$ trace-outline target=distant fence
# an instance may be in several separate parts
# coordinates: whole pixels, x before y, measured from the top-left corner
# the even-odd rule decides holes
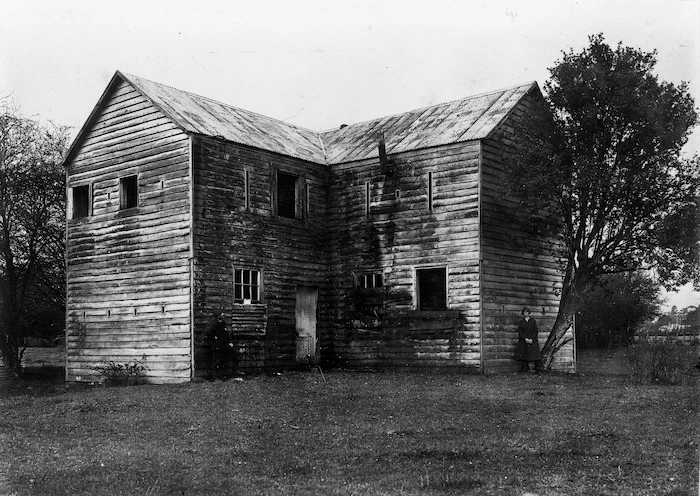
[[[634,337],[635,343],[641,339],[647,339],[651,341],[669,340],[684,345],[700,345],[700,327],[692,325],[671,325],[667,326],[662,326],[656,330],[641,331]]]

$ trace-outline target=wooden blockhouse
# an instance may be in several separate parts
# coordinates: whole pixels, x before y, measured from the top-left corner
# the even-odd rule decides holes
[[[502,180],[504,153],[518,136],[512,123],[527,118],[529,107],[543,98],[536,82],[323,132],[316,132],[117,71],[76,138],[67,157],[67,381],[99,381],[99,366],[141,362],[148,381],[158,383],[187,381],[211,375],[211,328],[218,317],[223,318],[238,369],[285,369],[309,362],[357,368],[424,367],[491,373],[515,370],[516,323],[525,304],[532,309],[544,339],[556,316],[561,278],[553,244],[528,238],[515,220],[514,206],[505,195]],[[567,371],[576,367],[573,342],[559,352],[554,367]]]

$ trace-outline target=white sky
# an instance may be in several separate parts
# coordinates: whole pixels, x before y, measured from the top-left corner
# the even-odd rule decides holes
[[[73,127],[77,133],[117,69],[315,130],[322,130],[535,80],[542,86],[563,50],[580,51],[588,42],[588,35],[602,32],[610,45],[623,44],[658,53],[657,71],[661,79],[675,83],[689,81],[692,94],[700,107],[700,0],[478,0],[389,0],[334,0],[178,1],[124,0],[120,2],[0,0],[0,96],[12,96],[24,115]],[[680,308],[700,302],[700,295],[687,292],[668,299]],[[685,150],[689,154],[700,153],[700,130],[696,130]]]

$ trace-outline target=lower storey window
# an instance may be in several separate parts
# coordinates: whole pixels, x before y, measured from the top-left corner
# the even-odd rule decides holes
[[[261,292],[261,275],[259,270],[249,269],[234,269],[234,302],[243,304],[258,303],[262,300],[260,298]]]
[[[447,309],[447,270],[445,266],[438,268],[416,269],[417,308],[421,311],[439,311]]]

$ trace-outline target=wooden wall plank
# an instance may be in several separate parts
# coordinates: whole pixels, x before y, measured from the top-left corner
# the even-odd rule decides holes
[[[231,333],[241,368],[281,368],[294,366],[296,349],[295,306],[297,285],[319,288],[319,336],[327,336],[328,308],[329,253],[327,246],[326,224],[328,171],[326,166],[209,138],[197,138],[194,144],[195,171],[194,232],[196,286],[195,291],[195,357],[197,376],[211,374],[207,333],[215,314],[222,312]],[[276,169],[299,176],[310,188],[302,188],[302,196],[309,194],[308,202],[304,201],[304,218],[300,220],[277,217],[274,210],[273,179]],[[233,266],[255,269],[262,272],[263,301],[259,304],[245,305],[234,303]],[[244,180],[246,170],[249,178],[249,207],[246,211]]]
[[[484,353],[487,371],[514,371],[519,365],[512,359],[517,343],[517,326],[523,306],[528,306],[538,324],[541,347],[544,343],[557,315],[561,285],[561,253],[557,248],[557,243],[551,240],[533,239],[519,223],[516,213],[518,205],[508,197],[503,180],[503,165],[510,143],[519,138],[513,131],[512,121],[525,118],[532,101],[529,95],[516,107],[510,119],[489,139],[482,141],[482,231],[483,275],[482,279],[483,299]],[[560,352],[554,367],[564,370],[573,370],[573,347],[565,347]]]
[[[475,142],[392,155],[392,174],[383,174],[377,159],[333,165],[329,207],[333,264],[331,278],[335,310],[332,345],[335,358],[339,364],[357,367],[407,366],[453,366],[475,370],[479,364],[478,324],[479,320],[478,276],[478,146]],[[433,265],[448,266],[448,308],[451,313],[421,318],[421,312],[415,312],[415,268]],[[355,290],[352,273],[379,272],[384,275],[384,285],[381,291],[383,303],[379,316],[364,313],[354,299]],[[428,173],[432,173],[433,211],[428,208]],[[365,209],[365,183],[370,183],[370,214]]]
[[[92,184],[92,216],[67,220],[67,343],[67,380],[93,381],[101,379],[96,368],[109,362],[126,363],[145,356],[146,376],[149,382],[182,382],[190,379],[190,270],[187,256],[191,232],[188,186],[188,137],[128,84],[122,83],[109,96],[67,167],[67,185]],[[138,175],[138,207],[120,211],[119,178],[134,174]]]

